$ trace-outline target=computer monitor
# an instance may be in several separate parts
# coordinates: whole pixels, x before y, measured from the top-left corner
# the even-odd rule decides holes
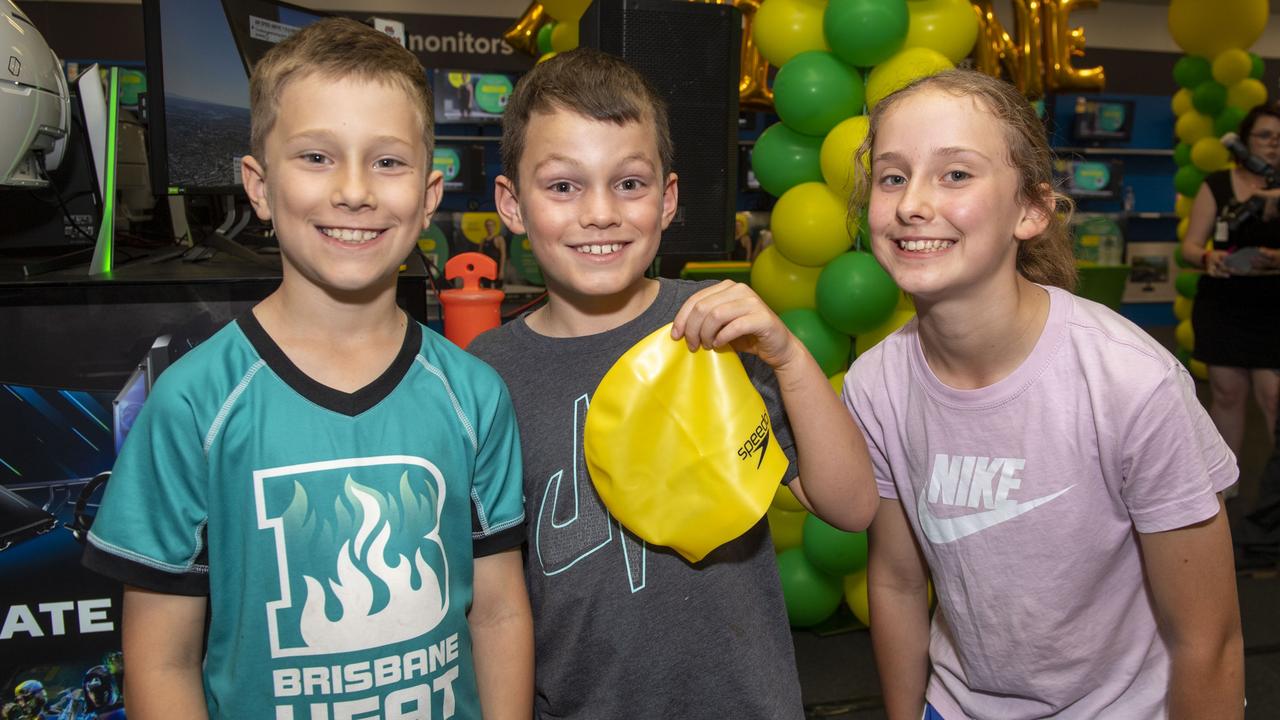
[[[248,77],[253,65],[266,50],[298,29],[327,15],[275,0],[143,0],[147,68],[149,137],[153,187],[166,194],[241,194],[240,161],[250,150],[250,123]]]

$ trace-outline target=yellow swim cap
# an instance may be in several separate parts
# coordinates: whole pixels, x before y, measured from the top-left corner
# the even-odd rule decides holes
[[[584,454],[596,489],[608,509],[626,528],[649,543],[671,547],[692,563],[753,527],[764,515],[790,463],[776,441],[765,403],[754,387],[734,350],[689,350],[683,340],[672,340],[670,323],[631,347],[603,377],[589,405],[585,427]]]

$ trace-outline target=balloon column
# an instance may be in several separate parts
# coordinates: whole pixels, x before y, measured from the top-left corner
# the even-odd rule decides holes
[[[847,209],[856,182],[855,153],[868,134],[867,111],[887,95],[914,80],[947,69],[970,53],[978,35],[978,19],[968,0],[762,0],[753,29],[754,44],[768,62],[779,67],[772,90],[779,122],[763,130],[752,152],[752,168],[763,189],[777,198],[769,226],[775,242],[762,251],[751,268],[751,285],[816,358],[837,391],[850,360],[907,322],[915,311],[860,240],[866,220],[850,222]],[[843,596],[859,618],[866,623],[865,536],[842,532],[806,514],[784,487],[769,513],[789,615],[795,627],[811,626],[829,617]]]
[[[1173,154],[1178,168],[1173,180],[1177,196],[1174,208],[1178,216],[1177,237],[1180,242],[1186,234],[1194,198],[1207,174],[1230,167],[1232,158],[1219,139],[1228,132],[1235,132],[1248,111],[1267,100],[1267,91],[1261,80],[1264,70],[1263,59],[1247,50],[1264,32],[1269,13],[1267,0],[1222,0],[1216,3],[1204,3],[1197,0],[1171,0],[1167,24],[1175,42],[1188,54],[1176,61],[1172,75],[1180,88],[1171,100],[1178,143]],[[1189,357],[1195,345],[1190,317],[1200,272],[1184,268],[1174,282],[1178,296],[1173,308],[1179,323],[1175,333],[1179,355],[1197,377],[1207,379],[1207,367]]]

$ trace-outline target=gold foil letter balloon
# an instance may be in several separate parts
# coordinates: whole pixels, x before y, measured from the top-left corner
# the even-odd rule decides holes
[[[1050,90],[1102,90],[1105,84],[1105,73],[1103,67],[1077,68],[1072,65],[1072,58],[1084,55],[1085,36],[1082,27],[1071,28],[1069,20],[1070,14],[1077,9],[1097,7],[1100,0],[1043,0],[1045,51],[1044,56],[1047,85]]]
[[[1008,33],[997,18],[991,0],[971,0],[979,22],[979,34],[974,53],[977,69],[990,75],[1009,78],[1024,96],[1033,100],[1042,97],[1044,92],[1042,55],[1041,0],[1010,0],[1015,16],[1016,39]]]
[[[541,3],[536,0],[527,7],[524,13],[503,35],[503,39],[514,49],[535,56],[540,54],[537,41],[538,33],[541,28],[552,20]]]

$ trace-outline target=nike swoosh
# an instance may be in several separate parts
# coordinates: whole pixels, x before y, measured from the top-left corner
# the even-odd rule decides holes
[[[918,496],[917,508],[919,523],[926,537],[934,544],[943,544],[952,542],[1003,523],[1057,498],[1073,488],[1074,484],[1055,493],[1015,505],[1008,505],[976,514],[951,518],[939,518],[932,513],[927,502],[927,485]]]

